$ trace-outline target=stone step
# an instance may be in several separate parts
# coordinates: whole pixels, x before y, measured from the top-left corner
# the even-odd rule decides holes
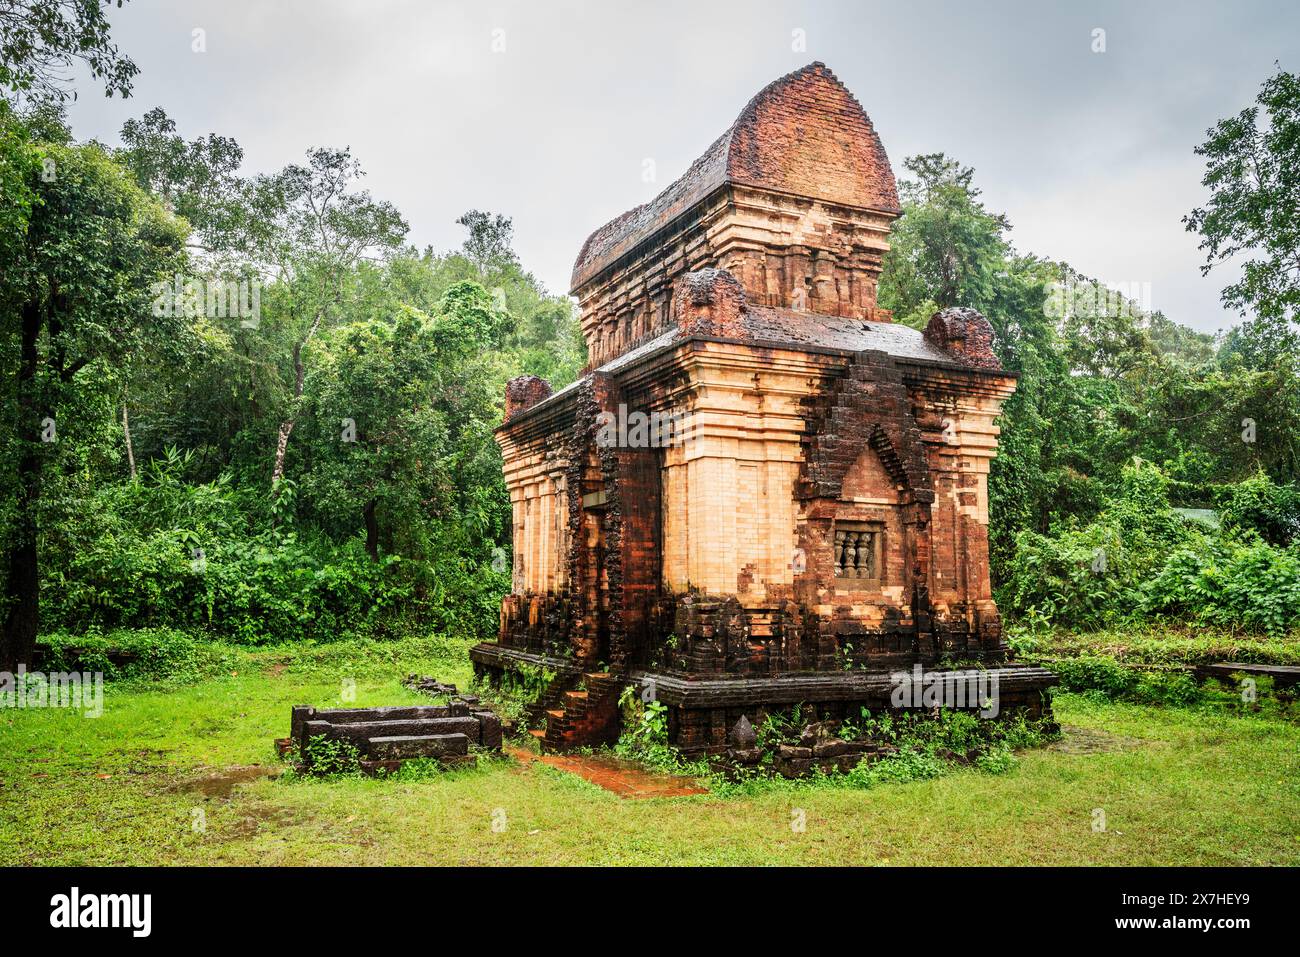
[[[374,737],[369,740],[368,755],[374,760],[403,760],[411,758],[432,757],[468,754],[469,738],[464,734],[407,735]]]
[[[309,720],[303,723],[303,736],[301,740],[305,746],[315,736],[323,736],[330,740],[346,740],[363,751],[371,738],[381,737],[462,734],[475,744],[479,743],[480,733],[480,722],[474,716],[384,721],[357,721],[340,724]]]
[[[305,720],[325,721],[334,724],[380,721],[415,720],[439,718],[463,717],[469,713],[468,705],[461,703],[447,706],[431,705],[405,706],[389,706],[369,708],[343,709],[309,709]]]
[[[371,708],[319,709],[304,705],[294,706],[291,713],[291,736],[296,740],[301,740],[302,725],[307,721],[323,721],[332,724],[347,724],[366,721],[388,721],[454,717],[463,717],[469,715],[469,708],[461,703],[447,706],[430,705],[408,706],[391,706]]]

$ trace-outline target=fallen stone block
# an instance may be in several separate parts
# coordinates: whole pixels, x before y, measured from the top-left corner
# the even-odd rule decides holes
[[[404,760],[412,758],[434,758],[455,755],[467,755],[469,748],[469,738],[463,733],[419,735],[403,735],[376,737],[370,738],[368,753],[371,760]]]
[[[445,684],[430,676],[421,676],[411,673],[403,682],[404,687],[434,696],[455,696],[459,693],[455,684]]]
[[[475,718],[468,716],[461,718],[437,718],[384,721],[359,721],[340,724],[313,720],[305,723],[303,745],[307,744],[314,736],[321,735],[332,741],[346,741],[354,745],[360,753],[368,756],[370,739],[377,737],[460,734],[477,741],[480,734],[480,722]]]
[[[469,708],[463,705],[452,704],[447,705],[387,706],[368,708],[332,709],[318,709],[305,705],[294,705],[291,714],[291,738],[299,742],[302,738],[302,724],[307,721],[324,721],[334,725],[370,721],[390,721],[469,716]]]
[[[372,721],[392,721],[430,719],[467,716],[468,708],[453,704],[449,705],[385,706],[370,708],[346,709],[315,709],[310,717],[314,720],[324,720],[336,724]]]
[[[501,719],[494,713],[489,711],[473,711],[473,717],[477,718],[480,724],[480,736],[477,742],[481,747],[498,751],[502,745],[503,731]]]
[[[341,754],[334,748],[323,751],[333,771],[340,763],[359,762],[364,773],[379,774],[394,770],[404,760],[415,758],[433,758],[442,765],[472,760],[470,745],[499,752],[502,742],[502,726],[499,716],[487,709],[461,701],[454,701],[446,705],[407,706],[337,709],[317,709],[304,705],[293,706],[291,717],[292,737],[277,742],[283,753],[296,751],[302,767],[309,771],[322,756],[311,746],[314,739],[322,739],[332,745],[347,745]]]
[[[793,779],[804,776],[810,772],[814,762],[811,758],[791,758],[793,759],[780,760],[775,764],[779,773],[784,777]]]
[[[833,758],[848,753],[850,749],[848,743],[839,739],[829,739],[819,742],[813,746],[813,755],[817,758]]]

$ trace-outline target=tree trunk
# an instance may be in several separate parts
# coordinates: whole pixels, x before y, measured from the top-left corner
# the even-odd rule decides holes
[[[21,509],[28,512],[20,516],[13,531],[8,560],[6,596],[9,606],[0,643],[0,670],[14,672],[19,663],[32,664],[32,657],[39,629],[40,584],[38,568],[37,529],[35,520],[28,511],[35,505],[35,496],[20,493]],[[33,473],[39,482],[40,462],[36,456],[24,456],[20,469],[21,482],[27,483]],[[35,459],[35,471],[31,471],[31,459]]]
[[[296,416],[301,400],[304,384],[305,371],[302,355],[303,350],[317,332],[325,314],[325,309],[323,305],[317,312],[307,333],[302,340],[294,345],[293,354],[295,381],[290,416],[282,421],[278,429],[276,450],[272,478],[273,493],[284,474],[284,463],[288,440],[296,422]]]
[[[372,560],[378,561],[378,552],[379,530],[376,514],[377,505],[376,500],[372,499],[364,505],[363,513],[366,531],[366,549]]]
[[[133,482],[137,480],[137,472],[129,421],[127,400],[124,393],[124,399],[122,409],[122,421],[131,479]]]
[[[278,432],[272,479],[272,486],[274,491],[283,476],[285,456],[287,449],[287,443],[296,421],[292,418],[282,422],[279,427]]]
[[[39,628],[39,618],[38,523],[37,516],[43,460],[40,446],[36,372],[39,361],[37,342],[41,325],[39,303],[27,303],[22,307],[20,362],[17,389],[19,451],[17,505],[10,536],[5,593],[8,607],[0,640],[0,670],[14,672],[19,663],[30,664]]]

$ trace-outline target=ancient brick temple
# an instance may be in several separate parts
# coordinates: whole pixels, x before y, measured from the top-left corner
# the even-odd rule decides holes
[[[1003,712],[1014,705],[1040,714],[1047,672],[1009,663],[989,580],[987,474],[998,441],[997,415],[1017,383],[992,354],[990,322],[970,308],[945,309],[922,332],[895,323],[876,303],[877,280],[899,204],[893,175],[880,140],[858,101],[823,64],[814,63],[765,87],[685,174],[652,200],[594,231],[579,253],[572,278],[590,358],[587,374],[557,393],[534,376],[511,381],[499,438],[513,511],[514,578],[502,608],[499,641],[474,647],[475,669],[490,676],[539,664],[558,675],[532,714],[547,725],[533,732],[555,748],[606,741],[618,733],[617,692],[634,682],[668,706],[670,738],[687,751],[721,750],[738,717],[803,701],[830,715],[889,705],[892,672],[975,663],[998,670]]]

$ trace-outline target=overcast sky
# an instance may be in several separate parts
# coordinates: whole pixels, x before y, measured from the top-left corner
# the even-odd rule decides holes
[[[385,0],[133,0],[110,14],[117,43],[141,68],[131,100],[108,100],[85,79],[70,113],[76,135],[115,143],[123,120],[161,104],[188,139],[211,131],[234,137],[246,149],[246,172],[272,171],[301,158],[308,146],[350,146],[368,173],[366,185],[405,214],[414,244],[452,249],[464,236],[454,219],[470,207],[500,212],[514,219],[517,252],[552,292],[566,292],[572,262],[589,231],[668,185],[726,128],[754,93],[773,79],[814,60],[824,61],[860,100],[877,128],[897,173],[906,155],[942,150],[973,167],[989,207],[1009,215],[1017,250],[1061,259],[1109,283],[1150,282],[1152,306],[1198,329],[1213,331],[1236,321],[1217,301],[1232,273],[1200,275],[1201,254],[1179,219],[1205,198],[1195,147],[1210,124],[1249,105],[1277,60],[1288,71],[1300,70],[1300,4],[1293,2],[857,3],[691,2],[389,2]],[[1105,30],[1105,53],[1092,52],[1096,28]],[[643,181],[646,159],[653,160],[658,182]],[[204,31],[205,52],[194,52],[196,28]]]

